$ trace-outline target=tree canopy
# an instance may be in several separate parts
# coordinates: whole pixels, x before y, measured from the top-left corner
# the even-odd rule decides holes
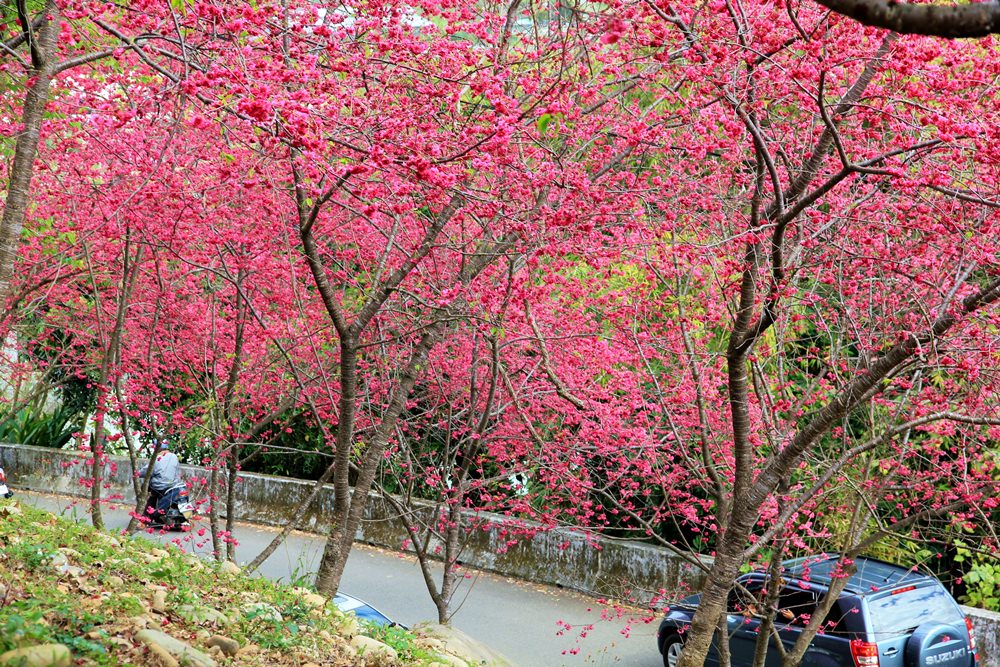
[[[3,29],[2,175],[6,185],[0,261],[7,339],[21,354],[5,372],[9,382],[56,367],[93,386],[98,426],[84,444],[94,454],[95,520],[100,496],[99,464],[110,441],[175,434],[203,461],[234,478],[245,462],[287,436],[308,431],[312,448],[331,457],[320,480],[334,482],[337,500],[319,579],[320,590],[335,591],[372,486],[439,503],[441,522],[424,536],[449,542],[464,528],[458,508],[507,512],[516,534],[528,519],[657,540],[669,548],[715,553],[684,664],[699,664],[737,570],[765,550],[827,546],[851,553],[869,548],[888,533],[973,529],[995,509],[998,365],[999,60],[994,39],[951,41],[908,35],[909,19],[848,20],[873,3],[718,2],[680,7],[649,0],[608,4],[351,0],[334,5],[294,0],[98,3],[61,1],[10,8]],[[995,2],[968,6],[995,14]]]

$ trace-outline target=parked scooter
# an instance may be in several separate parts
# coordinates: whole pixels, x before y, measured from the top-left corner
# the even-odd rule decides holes
[[[5,473],[2,467],[0,467],[0,497],[5,498],[10,498],[13,496],[13,492],[8,487]]]
[[[183,531],[190,529],[191,523],[195,513],[194,505],[190,501],[185,483],[180,484],[162,492],[150,489],[144,512],[144,522],[148,521],[147,527],[155,529]]]

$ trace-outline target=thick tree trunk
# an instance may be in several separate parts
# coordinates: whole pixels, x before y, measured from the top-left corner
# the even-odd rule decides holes
[[[942,37],[950,39],[969,38],[979,38],[1000,32],[1000,2],[983,2],[963,4],[937,3],[921,4],[891,0],[815,0],[818,4],[866,25],[890,30],[900,33]]]
[[[28,73],[28,88],[22,113],[22,129],[17,139],[0,229],[0,298],[5,308],[10,295],[10,283],[19,246],[19,242],[27,211],[34,163],[37,155],[44,112],[50,93],[50,86],[57,65],[55,54],[60,21],[55,3],[49,0],[42,13],[52,18],[43,22],[40,29],[34,34],[36,43],[32,45],[33,70]],[[35,62],[35,56],[39,57],[40,62]]]
[[[341,339],[341,392],[338,411],[340,418],[337,429],[333,484],[334,490],[334,508],[330,523],[331,529],[317,574],[316,588],[319,592],[334,595],[339,587],[339,582],[351,548],[354,532],[345,533],[352,502],[352,497],[349,479],[351,450],[353,443],[355,406],[357,386],[357,345],[353,338]]]
[[[720,617],[726,611],[728,596],[742,563],[742,548],[733,549],[731,544],[726,544],[726,552],[719,551],[701,592],[701,601],[692,621],[684,646],[678,667],[703,667]]]
[[[728,596],[743,563],[743,552],[746,538],[755,522],[756,510],[742,506],[735,506],[732,519],[726,531],[720,535],[716,555],[701,592],[701,599],[698,609],[693,618],[678,667],[701,667],[705,662],[720,615],[725,614],[727,610]]]

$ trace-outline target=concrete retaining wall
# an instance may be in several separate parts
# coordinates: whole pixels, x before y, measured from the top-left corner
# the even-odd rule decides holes
[[[980,658],[979,667],[1000,667],[1000,613],[967,607],[963,607],[963,611],[969,616],[972,621],[976,635],[978,651]]]
[[[670,591],[693,589],[700,584],[699,573],[693,566],[663,549],[637,542],[588,537],[577,531],[559,529],[536,533],[533,537],[508,544],[511,539],[504,517],[482,513],[468,517],[479,527],[469,532],[462,561],[467,565],[527,580],[574,589],[600,596],[645,602],[661,588]],[[89,493],[84,481],[91,476],[85,455],[75,452],[0,443],[0,464],[6,469],[12,488],[84,496]],[[237,486],[236,517],[243,521],[282,526],[297,505],[309,495],[312,483],[274,476],[241,473]],[[392,549],[400,549],[408,536],[396,512],[382,499],[374,495],[369,500],[364,521],[356,539]],[[966,607],[977,634],[981,667],[1000,667],[1000,614]],[[114,458],[105,468],[106,485],[101,496],[134,503],[128,459]],[[309,510],[300,528],[323,533],[323,516],[329,516],[333,503],[332,488],[326,487]],[[208,473],[201,467],[183,466],[184,479],[192,483],[192,499],[202,498]],[[430,507],[419,508],[425,518],[433,512]]]
[[[661,589],[676,591],[698,586],[698,570],[682,559],[662,549],[637,542],[609,540],[566,529],[541,531],[537,524],[522,524],[534,536],[518,540],[508,518],[484,513],[466,515],[473,527],[466,537],[461,561],[466,565],[540,583],[558,585],[604,597],[647,601]],[[89,494],[89,461],[84,453],[0,443],[0,459],[14,488],[82,496]],[[312,482],[243,472],[238,479],[235,513],[238,520],[283,526],[298,505],[311,493]],[[373,494],[367,504],[365,517],[356,539],[392,549],[401,549],[408,535],[396,511],[383,499]],[[134,503],[129,460],[115,456],[105,467],[102,497]],[[322,533],[333,506],[332,487],[327,486],[309,509],[299,528]],[[184,479],[192,484],[192,501],[205,496],[207,470],[192,466],[182,466]],[[434,514],[433,507],[425,506],[416,508],[424,521]]]

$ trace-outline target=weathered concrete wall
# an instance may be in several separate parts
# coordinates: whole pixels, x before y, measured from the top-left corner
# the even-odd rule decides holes
[[[699,572],[687,562],[663,549],[636,542],[604,539],[565,529],[539,531],[529,539],[511,538],[509,519],[498,515],[482,513],[467,515],[474,527],[466,537],[461,561],[467,565],[541,583],[551,584],[617,599],[648,600],[662,588],[672,592],[697,586]],[[86,481],[91,475],[87,456],[77,452],[4,444],[0,444],[0,458],[14,488],[84,496],[89,493]],[[312,483],[280,477],[246,473],[238,477],[235,515],[240,520],[281,526],[312,490]],[[393,549],[401,548],[408,535],[398,515],[384,499],[372,494],[367,505],[365,518],[356,538],[362,541]],[[115,458],[105,466],[102,497],[134,503],[129,464],[126,458]],[[329,516],[333,505],[332,487],[326,487],[309,509],[300,528],[323,533],[325,516]],[[183,476],[192,486],[192,501],[208,495],[203,492],[208,474],[203,468],[183,465]],[[434,514],[432,506],[417,507],[423,521]],[[528,522],[527,528],[539,528]]]
[[[978,651],[980,658],[979,667],[1000,667],[1000,613],[992,612],[963,606],[963,610],[972,620],[977,640]]]
[[[504,517],[482,513],[470,518],[481,526],[470,532],[462,561],[468,565],[535,582],[546,583],[618,599],[648,600],[660,587],[670,591],[698,587],[698,571],[683,560],[660,548],[636,542],[587,537],[580,532],[562,529],[541,532],[508,548]],[[81,453],[0,443],[0,465],[6,469],[12,488],[84,496],[90,493],[82,482],[90,476],[87,459]],[[297,505],[307,497],[313,484],[299,480],[247,473],[239,475],[236,516],[241,520],[270,525],[283,525]],[[399,550],[407,536],[398,516],[385,500],[373,495],[368,504],[365,519],[357,537],[360,541]],[[1000,614],[966,607],[965,611],[972,619],[977,635],[981,667],[1000,667]],[[106,486],[102,496],[134,503],[128,459],[115,459],[105,467]],[[301,528],[322,533],[322,516],[328,516],[333,504],[332,488],[327,487],[307,513]],[[192,499],[202,498],[208,473],[201,467],[183,466],[185,479],[192,483]],[[419,510],[427,516],[433,511],[426,506]]]

